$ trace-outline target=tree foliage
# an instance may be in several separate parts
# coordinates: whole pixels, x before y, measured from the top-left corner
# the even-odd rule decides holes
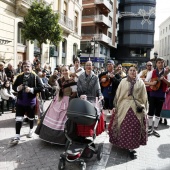
[[[62,30],[59,24],[58,25],[59,15],[58,13],[54,13],[49,4],[48,6],[44,3],[46,2],[40,2],[34,1],[31,6],[28,10],[28,12],[26,16],[24,18],[22,33],[23,37],[27,40],[31,40],[32,43],[35,39],[39,42],[40,46],[43,43],[47,43],[47,39],[51,43],[55,45],[57,45],[62,39]]]

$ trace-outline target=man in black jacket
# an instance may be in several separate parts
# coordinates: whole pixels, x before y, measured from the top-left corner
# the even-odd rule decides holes
[[[21,129],[24,116],[25,112],[26,113],[30,123],[30,130],[27,137],[32,137],[35,113],[36,99],[36,95],[37,93],[42,91],[43,87],[43,86],[39,78],[36,74],[32,72],[31,64],[30,61],[24,61],[22,65],[23,73],[19,74],[16,79],[13,85],[13,90],[17,92],[18,92],[16,108],[16,133],[15,137],[11,140],[11,144],[16,144],[19,142],[20,138],[20,131]]]
[[[101,88],[102,93],[104,97],[104,108],[105,122],[106,120],[106,116],[110,115],[110,112],[113,108],[113,102],[116,92],[118,86],[121,80],[121,76],[119,74],[115,74],[114,69],[114,62],[113,60],[109,60],[107,63],[107,71],[100,74],[99,77]]]

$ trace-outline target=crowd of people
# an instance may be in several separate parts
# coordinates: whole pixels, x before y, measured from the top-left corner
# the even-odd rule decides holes
[[[89,96],[97,97],[102,100],[104,100],[102,115],[104,121],[103,125],[106,129],[106,119],[110,117],[110,122],[108,127],[109,141],[114,145],[121,148],[127,149],[131,158],[134,159],[136,156],[136,152],[134,149],[147,144],[148,135],[153,135],[159,138],[158,127],[159,123],[162,123],[161,114],[163,108],[166,110],[170,109],[167,104],[167,100],[169,100],[170,75],[170,71],[169,67],[165,67],[163,58],[157,58],[155,62],[157,67],[153,69],[153,64],[150,60],[146,64],[146,69],[138,73],[138,68],[134,65],[130,66],[127,70],[123,69],[121,64],[115,65],[113,60],[108,60],[106,68],[96,69],[91,61],[87,61],[84,66],[84,68],[80,66],[80,62],[79,58],[74,58],[73,65],[67,66],[57,66],[52,73],[47,64],[42,69],[38,58],[35,57],[33,65],[28,61],[20,62],[15,72],[11,73],[11,67],[10,63],[4,70],[4,64],[0,63],[0,78],[2,86],[1,89],[1,98],[5,98],[7,100],[11,99],[13,111],[16,109],[16,132],[15,137],[11,140],[11,144],[17,144],[20,139],[20,132],[25,115],[27,116],[30,126],[28,137],[32,137],[33,132],[36,104],[36,97],[38,93],[41,93],[43,100],[47,100],[51,97],[53,99],[48,109],[42,117],[40,122],[35,131],[43,141],[62,145],[66,143],[66,139],[64,133],[64,125],[67,119],[66,112],[70,101],[74,98],[86,99]],[[166,118],[163,124],[167,124]],[[18,95],[13,95],[14,91]]]

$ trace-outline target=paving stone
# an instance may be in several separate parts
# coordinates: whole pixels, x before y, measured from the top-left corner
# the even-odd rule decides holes
[[[26,135],[29,129],[28,125],[23,126],[21,132],[21,140],[19,144],[15,146],[8,145],[10,140],[14,135],[15,131],[14,127],[15,125],[15,114],[9,113],[11,112],[6,112],[4,115],[0,116],[0,170],[54,170],[58,169],[58,164],[60,155],[64,150],[64,146],[59,146],[50,144],[43,141],[39,139],[36,134],[32,139],[27,138]],[[91,159],[84,159],[87,164],[87,170],[170,170],[170,131],[169,126],[170,122],[168,119],[168,126],[160,126],[159,130],[161,137],[157,139],[155,136],[151,136],[148,138],[148,142],[146,146],[141,146],[140,148],[136,149],[137,153],[137,159],[133,160],[129,158],[127,150],[121,149],[116,147],[109,143],[109,138],[107,132],[105,132],[98,136],[95,141],[97,147],[101,142],[103,145],[103,157],[99,162],[96,157],[96,153]],[[70,163],[66,162],[66,166],[65,170],[80,170],[80,166],[76,163]],[[50,102],[50,101],[44,103],[46,108],[47,108]]]

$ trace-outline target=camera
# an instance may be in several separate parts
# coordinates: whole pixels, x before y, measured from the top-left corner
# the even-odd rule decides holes
[[[137,106],[136,109],[137,112],[139,113],[143,112],[143,110],[144,108],[140,106]]]

